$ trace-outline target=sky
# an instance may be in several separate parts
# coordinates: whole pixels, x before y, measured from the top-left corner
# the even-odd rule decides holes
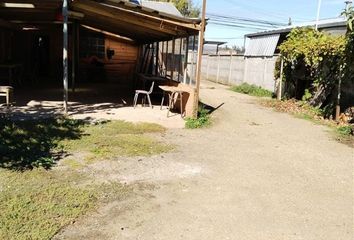
[[[207,0],[207,14],[215,14],[225,16],[248,18],[275,22],[288,23],[290,16],[293,23],[297,23],[316,20],[318,0]],[[226,45],[231,46],[235,45],[242,46],[244,42],[243,38],[244,34],[260,31],[253,29],[246,29],[210,24],[207,25],[205,40],[212,40],[229,42]],[[320,15],[320,19],[338,17],[345,7],[344,0],[322,0]],[[201,5],[203,0],[194,0],[194,3]]]

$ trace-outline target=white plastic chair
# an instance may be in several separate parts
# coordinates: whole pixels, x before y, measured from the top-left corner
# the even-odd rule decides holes
[[[143,90],[136,90],[135,93],[134,100],[133,102],[134,108],[136,107],[139,94],[143,94],[147,96],[144,97],[147,97],[149,104],[149,105],[152,109],[153,107],[151,103],[150,95],[153,91],[154,86],[154,82],[153,81],[149,91]],[[144,105],[144,101],[142,101],[142,105]]]

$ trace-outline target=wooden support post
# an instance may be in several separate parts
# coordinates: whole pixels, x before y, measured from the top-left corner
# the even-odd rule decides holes
[[[188,63],[189,47],[189,37],[186,37],[185,42],[185,56],[184,67],[183,71],[184,75],[184,79],[183,83],[185,84],[187,83],[188,73]]]
[[[198,46],[198,54],[196,74],[196,89],[194,111],[194,117],[197,117],[198,111],[200,86],[201,76],[202,58],[204,42],[205,23],[206,13],[206,0],[203,0],[202,11],[202,17],[199,35]]]
[[[156,42],[156,47],[155,51],[156,53],[156,57],[155,55],[156,61],[155,59],[156,63],[155,74],[157,76],[159,73],[159,65],[160,67],[159,62],[159,42]]]
[[[195,78],[196,80],[196,75],[195,60],[195,49],[196,41],[196,37],[194,34],[193,38],[193,42],[192,55],[192,59],[191,64],[193,75],[193,79],[192,77],[189,84],[192,85],[193,80],[196,81]]]
[[[72,92],[75,92],[76,73],[76,69],[77,53],[77,29],[78,25],[77,20],[74,20],[73,24],[72,25],[72,62],[72,82],[71,80],[72,86]]]
[[[282,79],[283,75],[284,61],[282,57],[281,58],[281,62],[280,75],[278,84],[277,95],[277,100],[281,100],[282,98]]]
[[[171,72],[171,80],[174,80],[174,76],[175,62],[175,45],[176,43],[175,38],[173,38],[172,43],[172,56],[171,63],[172,67]]]
[[[182,72],[183,72],[182,61],[181,62],[182,56],[182,44],[183,40],[181,37],[179,40],[180,49],[179,47],[179,56],[178,60],[179,58],[178,64],[179,68],[178,66],[178,82],[180,82],[181,71]]]
[[[162,73],[163,75],[165,65],[164,60],[164,42],[161,42],[161,69],[160,76],[162,76]]]
[[[64,113],[67,114],[68,112],[68,0],[63,0],[62,10],[63,20],[63,82],[64,92],[63,94],[64,100],[63,104],[64,108]]]
[[[169,52],[169,43],[170,42],[166,41],[166,65],[165,78],[167,74],[168,76],[168,60],[169,54],[168,56]]]

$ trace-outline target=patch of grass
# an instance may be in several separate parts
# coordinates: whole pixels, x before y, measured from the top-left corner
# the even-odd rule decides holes
[[[141,123],[135,124],[122,121],[112,121],[106,123],[94,125],[87,125],[82,127],[82,136],[79,140],[71,139],[73,140],[67,139],[60,142],[60,147],[70,152],[80,152],[86,154],[85,162],[89,164],[102,159],[110,159],[115,157],[128,156],[146,156],[163,153],[173,149],[170,145],[163,144],[144,134],[149,133],[160,133],[166,130],[158,124]]]
[[[49,239],[55,235],[62,227],[71,223],[78,217],[94,207],[96,201],[99,195],[99,187],[79,187],[74,185],[82,176],[71,175],[40,169],[23,172],[16,172],[4,170],[0,170],[0,213],[0,239]]]
[[[240,93],[247,94],[252,96],[261,97],[272,97],[273,95],[274,94],[270,91],[262,88],[258,86],[252,84],[252,85],[246,83],[242,83],[241,85],[231,87],[231,90]]]
[[[50,239],[63,227],[74,222],[78,217],[93,209],[102,202],[124,198],[132,190],[118,183],[104,184],[98,184],[87,175],[74,170],[100,159],[105,159],[118,156],[125,156],[148,155],[164,152],[173,148],[168,145],[160,143],[145,133],[159,133],[166,130],[157,124],[134,124],[121,121],[104,122],[91,124],[69,119],[53,119],[26,121],[18,121],[12,122],[5,119],[0,121],[0,239]],[[70,168],[52,168],[56,160],[60,158],[62,153],[74,153],[80,152],[62,160]],[[86,155],[87,159],[82,160],[79,156]]]
[[[32,169],[38,167],[49,169],[54,165],[57,156],[52,150],[58,146],[59,141],[66,139],[79,139],[82,133],[80,128],[85,124],[81,121],[61,118],[57,119],[28,120],[24,121],[14,121],[3,119],[0,122],[0,167],[15,170],[21,170]]]
[[[354,134],[354,130],[352,126],[341,126],[336,129],[339,134],[345,136],[352,136]]]
[[[206,109],[202,106],[200,106],[198,110],[198,116],[196,119],[192,118],[187,118],[185,123],[185,127],[188,129],[191,129],[202,128],[210,125],[211,123],[210,111]]]

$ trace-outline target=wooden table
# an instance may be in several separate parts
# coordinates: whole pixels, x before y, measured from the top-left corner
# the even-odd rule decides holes
[[[6,105],[9,106],[10,106],[10,99],[12,98],[13,88],[10,86],[0,86],[0,96],[2,96],[6,97]]]
[[[13,80],[14,73],[17,69],[21,74],[23,66],[22,64],[0,64],[0,69],[6,69],[8,73],[8,84],[12,86],[13,86],[14,81]],[[20,85],[21,84],[21,80],[19,80]]]
[[[183,93],[187,92],[182,88],[177,86],[159,86],[159,88],[163,90],[163,95],[160,108],[162,111],[163,102],[164,104],[165,93],[168,93],[169,99],[168,109],[167,113],[167,117],[169,117],[169,113],[170,111],[174,106],[174,101],[173,101],[176,94],[177,94],[177,98],[176,101],[179,100],[180,102],[180,106],[181,116],[183,119]]]
[[[146,82],[154,82],[158,85],[159,85],[158,83],[166,84],[170,82],[171,80],[165,77],[159,76],[155,76],[153,75],[141,74],[142,73],[138,74],[139,78],[140,78],[143,84],[143,88],[145,89]]]

